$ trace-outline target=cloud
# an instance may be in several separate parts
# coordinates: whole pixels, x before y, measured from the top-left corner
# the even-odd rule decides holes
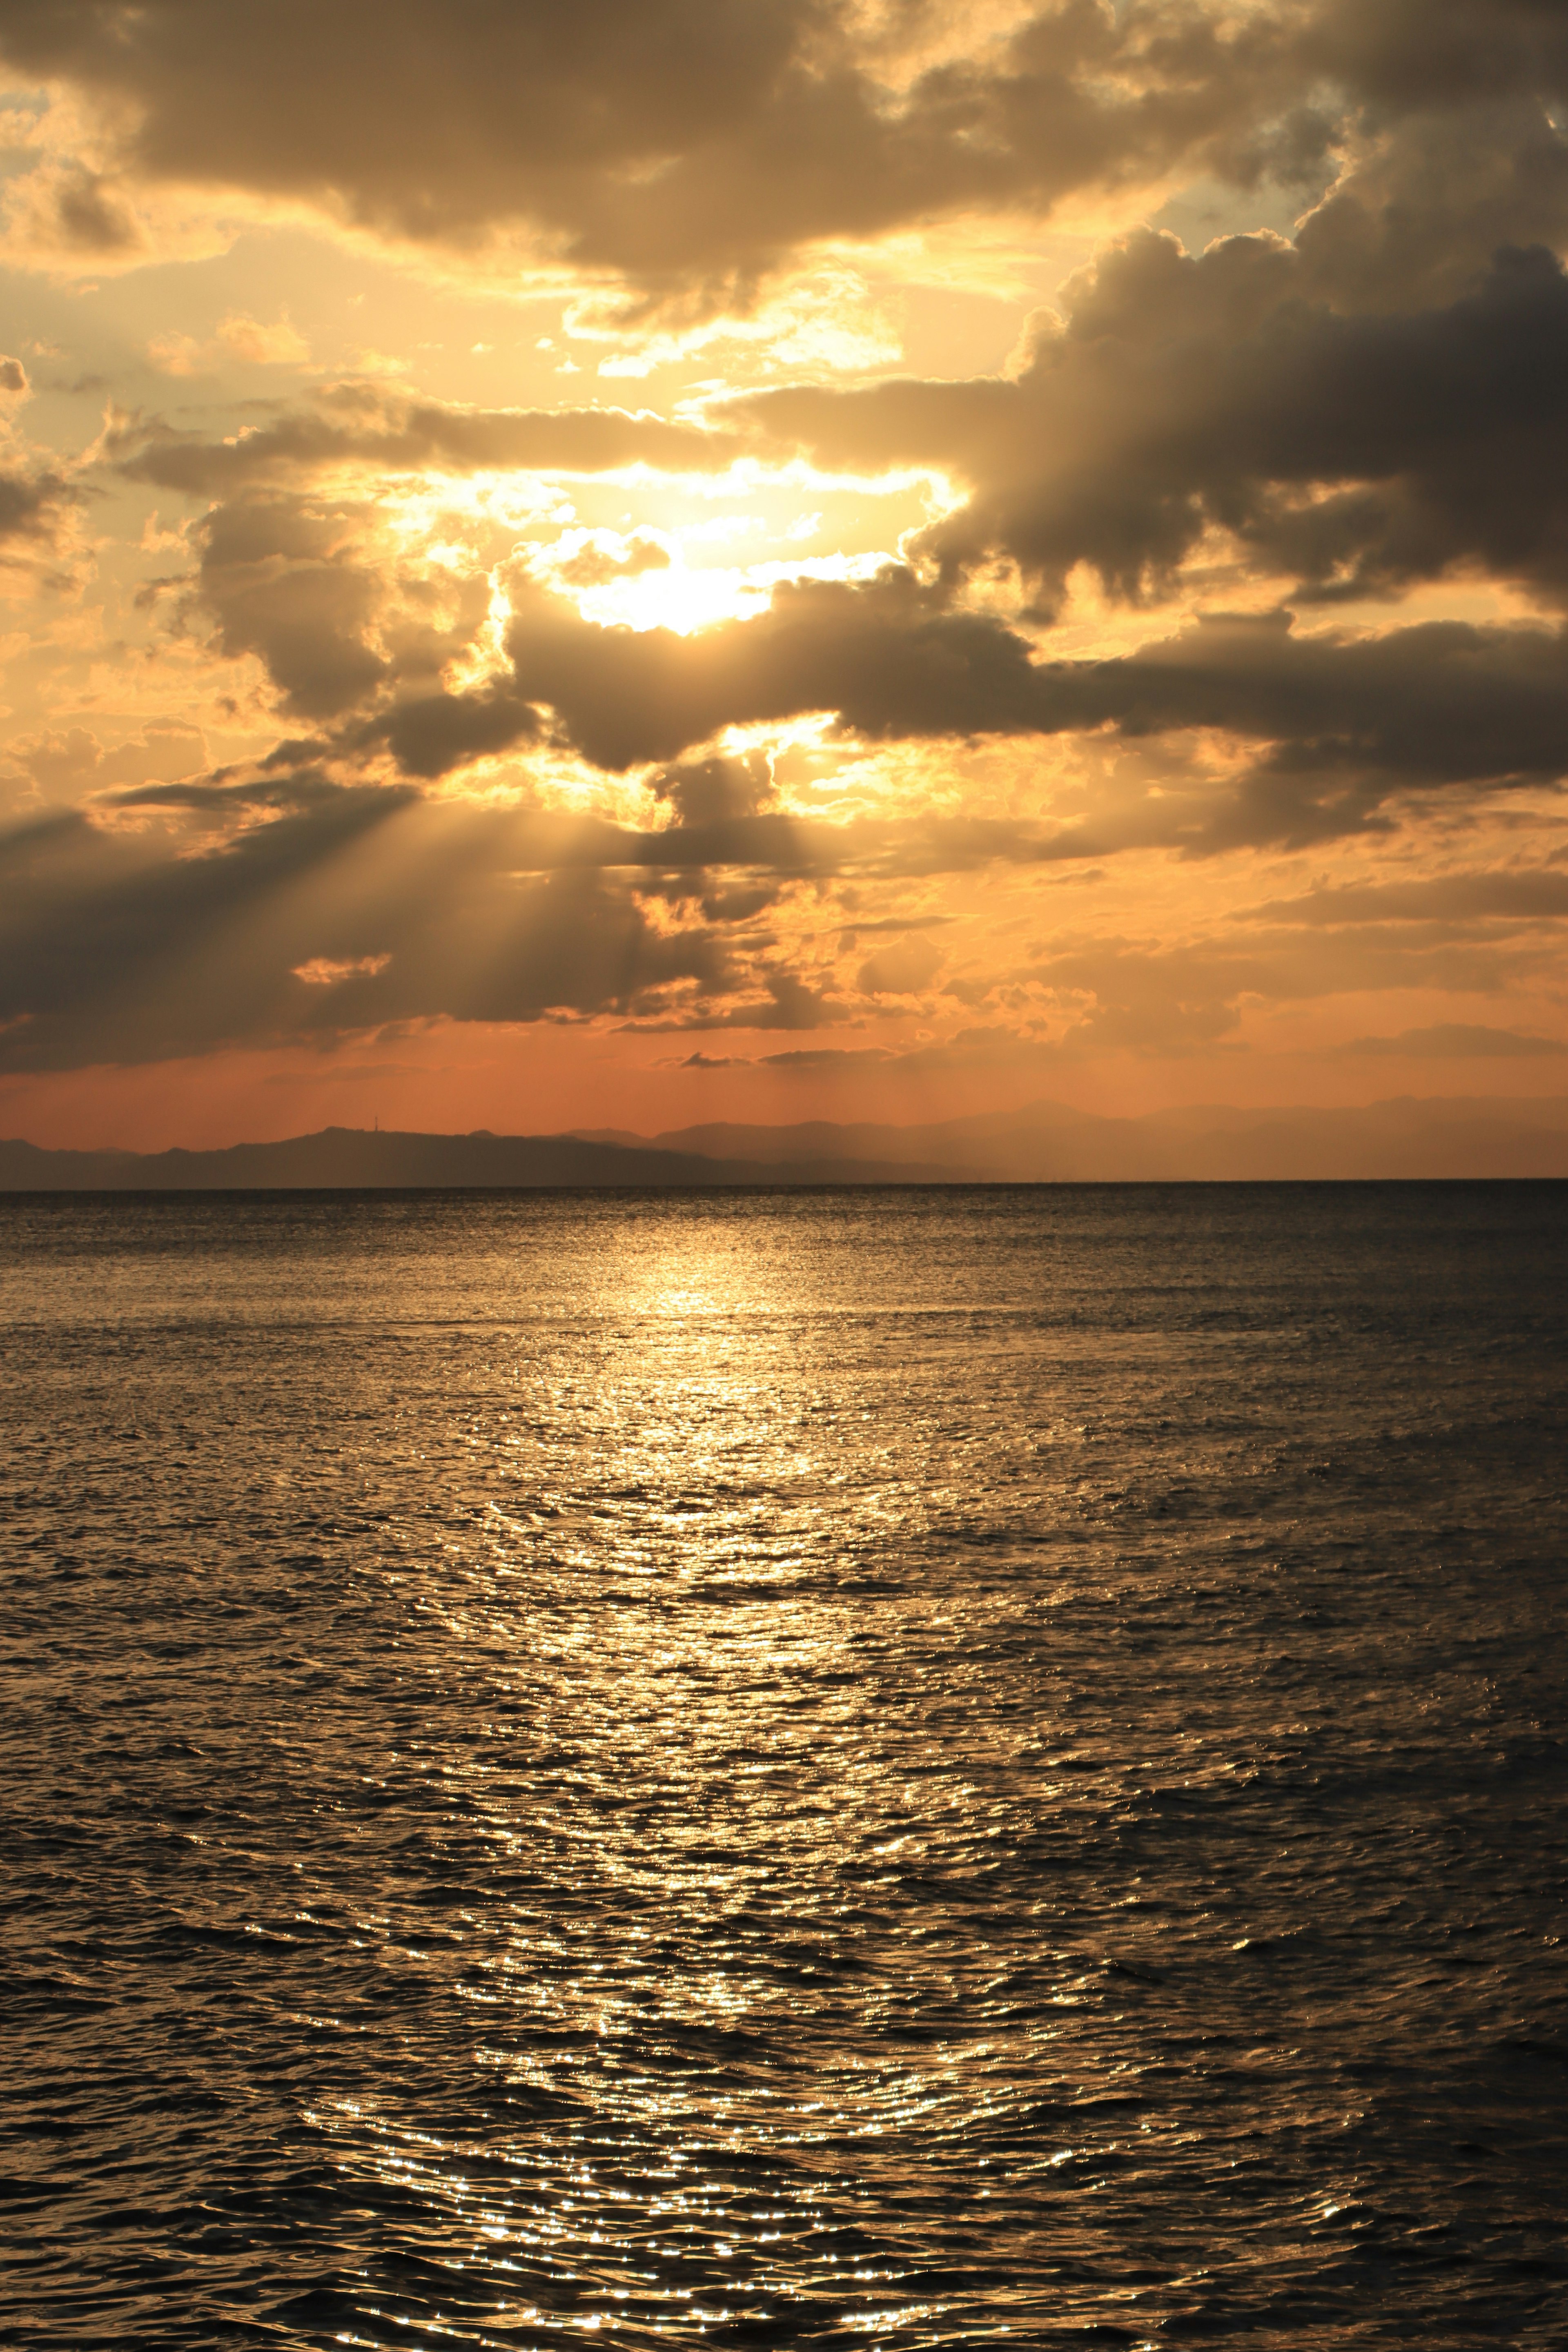
[[[1377,155],[1409,124],[1454,126],[1481,110],[1514,110],[1568,83],[1555,0],[1288,0],[1248,8],[1141,0],[1114,7],[1089,0],[962,14],[832,0],[582,0],[574,9],[497,8],[486,0],[236,0],[219,10],[155,0],[129,12],[108,0],[12,0],[0,36],[13,75],[68,93],[54,146],[16,196],[30,246],[110,259],[141,250],[148,235],[136,205],[151,191],[184,192],[219,205],[302,205],[357,232],[514,268],[519,252],[700,309],[745,300],[760,277],[810,247],[980,211],[1042,214],[1078,194],[1153,185],[1179,170],[1252,188],[1265,178],[1321,187],[1344,152]],[[1363,189],[1333,224],[1341,243],[1355,243],[1353,205],[1371,202]]]
[[[903,996],[919,994],[926,989],[945,961],[942,951],[916,933],[879,948],[859,969],[856,983],[862,994],[871,996]]]
[[[9,246],[19,259],[121,265],[153,258],[153,251],[130,194],[116,175],[103,173],[70,155],[48,157],[10,185],[6,206]],[[0,54],[5,54],[5,36],[0,31]]]
[[[208,373],[229,361],[255,366],[301,365],[310,362],[310,347],[285,315],[268,325],[244,312],[231,312],[221,321],[211,340],[204,344],[187,334],[172,333],[154,338],[147,346],[149,360],[163,372],[176,376],[192,376]]]
[[[144,783],[0,835],[0,1066],[20,1071],[153,1060],[238,1044],[326,1042],[438,1020],[516,1023],[612,1016],[631,1032],[670,1034],[823,1030],[851,1017],[832,971],[752,920],[758,899],[729,908],[710,879],[726,860],[748,859],[753,873],[933,870],[910,848],[923,824],[807,824],[764,813],[640,832],[594,817],[426,797],[410,785],[346,786],[304,768],[237,783],[212,778]],[[1341,908],[1334,924],[1296,919],[1288,900],[1245,910],[1247,929],[1180,941],[1054,934],[988,977],[1010,1019],[931,1042],[903,1068],[1010,1067],[1030,1055],[1206,1051],[1237,1038],[1244,1008],[1393,988],[1500,994],[1545,970],[1542,930],[1568,909],[1520,903],[1484,919],[1421,920],[1393,887],[1392,904]],[[942,955],[914,926],[889,934],[857,973],[861,992],[906,997],[935,980]],[[1459,903],[1509,905],[1508,875],[1450,877]],[[1409,1050],[1439,1051],[1439,1040],[1506,1034],[1441,1030]]]
[[[200,598],[216,618],[217,646],[229,657],[251,652],[261,658],[289,711],[310,718],[329,718],[360,701],[388,676],[389,661],[371,638],[386,605],[384,587],[374,563],[358,545],[364,512],[348,502],[273,500],[259,497],[214,509],[198,527]]]
[[[1482,872],[1466,871],[1405,879],[1321,887],[1300,897],[1265,901],[1246,912],[1254,920],[1319,929],[1378,925],[1441,926],[1453,929],[1492,927],[1500,921],[1523,926],[1568,919],[1568,873],[1514,868]]]
[[[221,499],[192,530],[200,562],[174,604],[181,626],[205,625],[219,654],[259,658],[288,715],[326,728],[314,750],[355,763],[390,756],[406,775],[434,781],[480,759],[546,744],[567,748],[610,773],[648,766],[679,823],[709,826],[763,814],[772,789],[763,766],[729,763],[708,750],[725,730],[829,714],[842,734],[868,742],[970,740],[1116,732],[1127,740],[1205,734],[1252,747],[1206,794],[1170,789],[1111,820],[1090,812],[1049,854],[1088,856],[1142,843],[1207,854],[1242,844],[1321,840],[1384,824],[1388,800],[1423,791],[1558,783],[1568,765],[1568,639],[1545,625],[1435,622],[1373,633],[1298,628],[1289,612],[1208,615],[1117,658],[1049,659],[1022,626],[969,603],[950,582],[891,563],[868,579],[785,579],[751,616],[691,633],[597,625],[557,592],[551,551],[523,550],[489,572],[430,565],[421,539],[388,548],[382,503],[372,495],[269,485],[264,478]],[[569,534],[569,554],[642,563],[658,541],[601,532]],[[498,592],[503,614],[480,683],[464,688],[449,666],[495,624]],[[1022,854],[1042,855],[1037,828]]]
[[[721,825],[753,817],[774,795],[773,779],[766,758],[760,751],[742,755],[688,761],[665,769],[653,779],[654,794],[671,808],[676,824],[683,830]]]
[[[656,1034],[730,1029],[761,1030],[811,1030],[837,1024],[845,1017],[842,1010],[832,999],[795,974],[783,970],[761,972],[765,992],[760,997],[747,997],[720,1012],[697,1009],[668,1017],[642,1018],[624,1024],[626,1028]]]
[[[152,721],[137,734],[109,747],[89,729],[78,725],[16,737],[0,756],[12,772],[51,799],[79,799],[87,795],[158,779],[172,782],[196,774],[207,765],[206,748],[201,730],[184,720]]]
[[[13,1069],[403,1032],[427,1021],[601,1022],[708,1068],[751,1032],[776,1071],[1009,1074],[1091,1054],[1226,1055],[1307,1025],[1276,1012],[1353,993],[1342,1053],[1546,1054],[1568,899],[1553,803],[1568,768],[1568,16],[1559,0],[1031,0],[946,11],[908,0],[584,0],[574,9],[479,1],[9,1],[0,32],[10,82],[30,79],[0,206],[23,264],[89,277],[234,245],[212,307],[174,306],[163,275],[117,287],[108,344],[61,366],[38,443],[20,433],[38,340],[0,359],[0,559],[6,585],[100,583],[0,638],[16,716],[4,779],[22,806],[76,807],[0,837],[0,1045]],[[467,405],[416,386],[499,381],[540,294],[617,370],[642,369],[672,409]],[[1026,218],[1076,205],[1027,273],[1156,204],[1195,249],[1146,226],[1103,242],[994,375],[940,373],[984,306],[1023,283]],[[164,415],[111,412],[89,451],[65,455],[89,362],[146,385],[146,358],[178,380]],[[236,372],[306,366],[297,316],[381,340],[349,383],[299,387]],[[342,278],[381,242],[363,300],[339,318]],[[877,381],[904,331],[931,371]],[[172,531],[146,510],[193,500]]]
[[[530,820],[516,814],[426,803],[407,788],[342,788],[310,772],[246,785],[159,783],[121,794],[91,820],[71,811],[0,835],[0,1066],[20,1070],[147,1061],[244,1042],[321,1039],[437,1019],[514,1023],[605,1013],[659,1018],[659,1007],[749,999],[763,981],[762,1026],[802,1027],[826,1016],[810,992],[776,964],[757,974],[706,921],[674,923],[642,903],[631,875],[605,873],[592,852],[574,857],[563,826],[531,854]]]
[[[123,417],[113,420],[101,443],[102,453],[128,478],[193,496],[225,497],[258,486],[308,480],[328,468],[356,467],[390,472],[466,474],[492,468],[569,475],[616,471],[643,466],[682,473],[722,470],[746,446],[738,436],[612,407],[555,410],[486,409],[412,397],[363,384],[336,387],[311,408],[288,410],[224,439],[177,428],[163,420]]]
[[[1441,310],[1344,314],[1321,291],[1302,251],[1268,236],[1232,236],[1194,259],[1172,237],[1145,230],[1110,248],[1065,292],[1065,319],[1043,320],[1028,362],[1015,380],[890,381],[858,391],[800,387],[750,394],[717,415],[822,466],[939,465],[972,486],[968,500],[915,539],[912,551],[957,582],[1005,562],[1016,566],[1041,614],[1058,612],[1075,566],[1090,565],[1107,593],[1133,603],[1166,590],[1218,534],[1264,574],[1295,579],[1293,596],[1318,601],[1390,593],[1467,566],[1523,583],[1554,602],[1568,597],[1568,455],[1559,424],[1568,394],[1568,279],[1555,256],[1541,248],[1500,251],[1478,284]]]
[[[477,728],[487,750],[535,737],[546,705],[563,739],[607,771],[678,758],[726,729],[827,710],[846,731],[867,740],[1046,735],[1113,728],[1130,739],[1197,730],[1222,731],[1262,747],[1231,788],[1197,812],[1172,798],[1146,839],[1207,852],[1242,842],[1303,841],[1366,829],[1390,795],[1424,789],[1559,782],[1568,766],[1568,649],[1560,632],[1541,627],[1434,622],[1372,635],[1299,635],[1289,614],[1209,616],[1122,658],[1047,661],[998,617],[952,607],[942,593],[895,567],[869,583],[801,581],[778,587],[765,613],[688,637],[662,630],[599,629],[519,583],[506,643],[511,677],[478,697],[444,694],[404,706],[370,728],[414,773],[437,775],[467,758]],[[1078,856],[1110,845],[1088,820],[1072,846]]]
[[[1368,105],[1383,111],[1459,104],[1568,84],[1568,27],[1555,0],[1331,0],[1308,16],[1300,31],[1300,58],[1362,94]]]
[[[23,362],[15,357],[0,355],[0,566],[16,566],[57,549],[73,512],[81,505],[81,494],[56,457],[30,445],[17,425],[17,416],[34,391]]]
[[[462,576],[385,560],[374,501],[256,488],[213,507],[194,532],[201,561],[180,609],[187,622],[205,613],[218,652],[258,656],[289,713],[331,727],[316,750],[355,761],[389,752],[405,774],[434,781],[476,760],[544,742],[568,747],[605,772],[661,768],[656,789],[683,822],[710,825],[762,814],[769,793],[763,770],[703,754],[725,730],[830,713],[842,733],[870,742],[1044,737],[1114,730],[1128,740],[1207,732],[1255,747],[1229,781],[1198,795],[1168,789],[1135,820],[1086,817],[1053,854],[1089,856],[1136,842],[1210,853],[1243,843],[1324,839],[1381,824],[1389,798],[1422,791],[1558,783],[1568,766],[1568,644],[1562,631],[1536,625],[1433,622],[1373,634],[1298,630],[1289,613],[1207,615],[1124,656],[1049,660],[1021,630],[897,564],[865,581],[785,580],[754,615],[695,633],[599,626],[540,582],[528,559]],[[447,665],[472,643],[489,609],[494,578],[510,600],[496,670],[468,691],[443,681]]]
[[[938,37],[927,12],[834,0],[584,0],[573,9],[498,8],[475,0],[339,0],[328,9],[292,0],[240,0],[217,11],[156,0],[128,13],[107,0],[16,0],[0,33],[14,74],[68,89],[99,166],[66,155],[43,166],[21,197],[60,245],[110,256],[138,236],[129,191],[166,186],[311,205],[321,215],[391,239],[465,253],[521,232],[538,255],[713,303],[743,296],[760,275],[816,241],[866,236],[980,205],[1046,209],[1076,190],[1157,178],[1184,159],[1253,177],[1269,160],[1243,127],[1283,110],[1300,73],[1295,10],[1232,17],[1150,0],[1119,11],[1077,0],[1025,17],[999,39],[983,16],[969,40]],[[1329,125],[1302,110],[1271,144],[1290,165],[1321,154]]]
[[[390,953],[383,953],[357,957],[334,959],[319,956],[293,968],[293,977],[314,986],[333,987],[348,980],[376,977],[391,962]]]
[[[1344,887],[1231,910],[1217,922],[1189,907],[1167,937],[1097,936],[1092,928],[1058,930],[1037,942],[1024,966],[994,973],[998,1000],[1016,1003],[1027,1017],[1065,1020],[1061,1042],[1074,1052],[1114,1045],[1142,1052],[1176,1053],[1234,1036],[1248,1007],[1295,1005],[1384,992],[1445,992],[1497,998],[1549,986],[1560,958],[1565,906],[1560,895],[1550,908],[1509,889],[1523,875],[1453,874],[1436,883]],[[1500,1033],[1449,1026],[1419,1036],[1479,1039]],[[1321,898],[1338,903],[1332,922],[1312,919]],[[1385,1050],[1376,1042],[1334,1052]]]
[[[1481,1025],[1450,1023],[1407,1029],[1395,1034],[1362,1036],[1334,1048],[1340,1055],[1438,1058],[1509,1058],[1568,1055],[1568,1040]]]
[[[69,509],[78,502],[78,493],[59,471],[45,464],[9,464],[0,457],[0,562],[5,560],[8,543],[36,547],[52,542]]]
[[[804,1078],[876,1074],[926,1077],[952,1074],[1005,1074],[1010,1079],[1029,1072],[1058,1071],[1064,1057],[1061,1047],[997,1024],[967,1027],[947,1040],[901,1049],[883,1046],[796,1048],[753,1057],[710,1057],[699,1053],[685,1058],[678,1066],[693,1069],[764,1068]],[[825,1137],[825,1150],[832,1140]]]

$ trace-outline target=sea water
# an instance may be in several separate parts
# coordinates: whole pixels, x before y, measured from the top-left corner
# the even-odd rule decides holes
[[[0,1201],[5,2154],[0,2333],[26,2347],[969,2345],[1551,2346],[1568,2344],[1567,1660],[1568,1191],[1549,1184],[37,1198]]]

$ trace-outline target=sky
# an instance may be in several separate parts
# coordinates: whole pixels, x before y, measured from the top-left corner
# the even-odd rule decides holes
[[[1093,1110],[1562,1095],[1568,1069],[1568,8],[1562,0],[1069,0],[1058,6],[872,0],[0,0],[0,1132],[53,1145],[209,1146],[336,1125],[532,1131],[738,1119],[942,1118],[1049,1097]]]

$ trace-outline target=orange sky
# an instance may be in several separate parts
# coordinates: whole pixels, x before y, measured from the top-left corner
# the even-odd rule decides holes
[[[1546,0],[1279,0],[1279,5],[964,7],[597,0],[567,13],[403,0],[123,12],[38,0],[0,19],[5,342],[0,354],[0,1131],[46,1143],[213,1144],[326,1125],[668,1128],[707,1118],[934,1118],[1050,1096],[1099,1110],[1563,1091],[1568,545],[1568,26]]]

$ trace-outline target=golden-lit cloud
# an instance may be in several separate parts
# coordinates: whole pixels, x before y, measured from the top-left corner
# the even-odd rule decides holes
[[[256,366],[300,366],[310,361],[309,345],[284,316],[268,325],[243,312],[231,312],[222,320],[210,341],[204,343],[193,337],[176,333],[153,337],[148,346],[148,356],[161,372],[174,376],[193,376],[209,373],[231,360]]]
[[[0,1058],[15,1074],[353,1048],[452,1030],[562,1063],[570,1032],[616,1117],[616,1087],[836,1088],[855,1070],[939,1097],[1164,1083],[1174,1091],[1373,1087],[1409,1066],[1431,1084],[1560,1083],[1568,752],[1568,36],[1547,0],[1081,0],[960,10],[797,0],[365,7],[21,0],[0,16],[9,345],[0,356],[1,793]]]

